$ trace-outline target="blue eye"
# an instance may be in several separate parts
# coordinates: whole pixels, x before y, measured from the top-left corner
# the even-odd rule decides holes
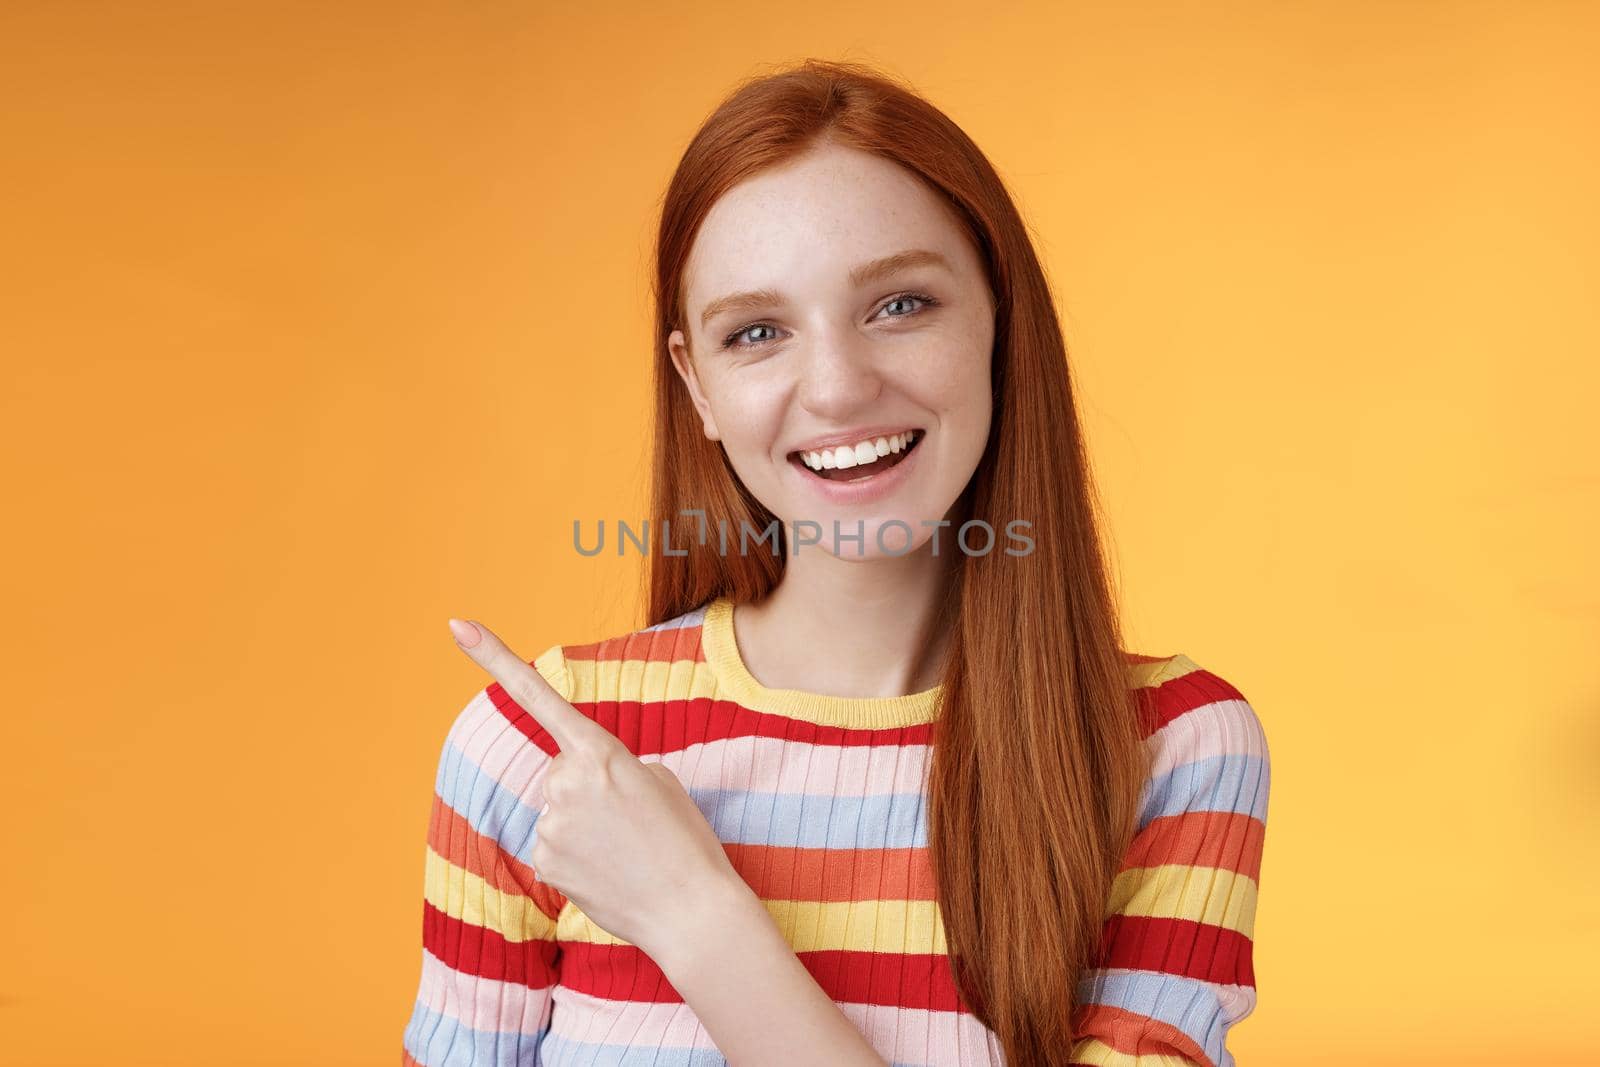
[[[770,327],[771,323],[755,322],[741,327],[726,336],[721,343],[721,348],[755,348],[769,342],[765,340],[752,342],[740,342],[738,338],[759,327]],[[884,304],[885,309],[899,302],[912,300],[919,301],[926,306],[937,306],[940,302],[924,293],[906,292],[895,296]],[[890,318],[904,318],[916,313],[914,311],[901,314],[891,315]]]
[[[743,335],[751,331],[764,327],[770,329],[770,324],[764,323],[756,323],[746,327],[742,327],[724,339],[722,347],[726,348],[734,346],[736,341]],[[763,343],[758,341],[753,343],[758,344]]]

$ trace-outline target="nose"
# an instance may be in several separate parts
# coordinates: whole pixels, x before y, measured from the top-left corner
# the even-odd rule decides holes
[[[882,369],[875,364],[871,341],[854,335],[832,333],[814,339],[799,362],[800,378],[796,392],[803,407],[820,418],[832,421],[845,420],[876,401],[883,389]]]

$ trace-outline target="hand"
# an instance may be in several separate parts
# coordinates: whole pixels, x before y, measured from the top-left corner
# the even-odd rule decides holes
[[[673,925],[698,922],[688,903],[716,900],[729,884],[749,890],[729,860],[721,842],[676,776],[665,766],[635,757],[615,736],[564,700],[529,663],[518,656],[480,623],[450,621],[459,646],[553,737],[559,750],[542,777],[545,804],[537,820],[532,865],[540,880],[560,891],[601,928],[652,955],[651,946],[677,944],[689,933]]]

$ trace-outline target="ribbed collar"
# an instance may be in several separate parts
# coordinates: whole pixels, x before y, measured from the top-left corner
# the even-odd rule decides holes
[[[928,723],[936,720],[943,684],[920,692],[901,696],[872,698],[834,696],[793,689],[774,689],[764,686],[751,675],[738,650],[733,625],[734,602],[721,595],[708,603],[702,625],[702,643],[705,656],[721,687],[731,699],[752,710],[777,714],[811,723],[857,729],[881,729]]]

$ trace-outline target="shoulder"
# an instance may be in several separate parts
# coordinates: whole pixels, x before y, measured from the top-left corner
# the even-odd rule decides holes
[[[1176,741],[1189,731],[1230,729],[1250,736],[1265,745],[1265,730],[1261,719],[1239,688],[1225,678],[1197,663],[1184,653],[1162,656],[1128,655],[1130,686],[1139,693],[1143,730],[1147,738],[1162,744]]]
[[[541,801],[543,776],[559,748],[549,734],[497,681],[491,680],[468,699],[448,726],[440,751],[435,780],[436,799],[474,831],[501,842],[522,840]],[[554,643],[527,662],[569,703],[572,687],[565,656],[566,646]]]
[[[1181,653],[1165,656],[1130,656],[1131,678],[1138,695],[1150,764],[1146,806],[1141,814],[1141,824],[1155,818],[1199,810],[1231,814],[1240,818],[1264,821],[1270,780],[1270,761],[1265,727],[1256,710],[1234,684]]]
[[[635,708],[642,703],[685,696],[696,668],[706,663],[701,631],[708,605],[702,605],[659,623],[614,634],[588,642],[559,645],[545,653],[553,670],[559,666],[565,688],[560,690],[569,703],[593,716],[596,708],[619,703]]]
[[[629,731],[622,728],[641,703],[668,697],[673,666],[704,662],[699,628],[706,610],[703,606],[658,624],[614,633],[595,640],[551,644],[528,661],[557,692],[575,708],[626,741]],[[525,738],[527,743],[551,757],[560,751],[551,737],[498,682],[490,682],[463,711],[451,733],[482,728],[482,720],[496,721]],[[629,711],[619,710],[619,705],[630,705]]]

